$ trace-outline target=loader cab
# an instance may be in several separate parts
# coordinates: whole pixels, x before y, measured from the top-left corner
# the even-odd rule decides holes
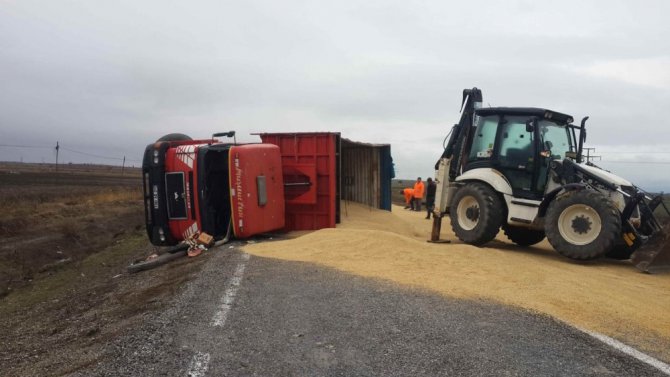
[[[537,200],[542,199],[545,192],[549,175],[549,165],[552,160],[562,160],[577,150],[574,129],[571,125],[572,117],[545,109],[529,108],[487,108],[476,110],[468,142],[469,150],[464,151],[465,160],[463,166],[463,171],[480,168],[491,168],[500,172],[510,184],[515,197]]]

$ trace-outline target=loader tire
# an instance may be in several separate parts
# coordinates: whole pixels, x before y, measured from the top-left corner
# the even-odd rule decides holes
[[[469,183],[459,189],[455,194],[450,207],[450,216],[452,229],[457,237],[462,241],[469,244],[479,246],[484,244],[494,239],[498,232],[503,220],[503,202],[495,191],[485,184],[477,183]]]
[[[550,243],[560,254],[569,258],[579,260],[589,260],[603,256],[614,248],[621,235],[621,222],[619,212],[613,203],[605,196],[597,192],[589,190],[580,190],[576,191],[570,191],[558,197],[548,207],[545,222],[545,232]]]
[[[502,228],[504,233],[510,241],[515,243],[520,246],[525,247],[534,245],[544,240],[545,236],[545,232],[542,230],[536,230],[522,227],[512,226],[508,224],[503,224]]]
[[[163,136],[157,140],[157,142],[170,141],[190,141],[193,139],[187,135],[179,133],[172,133]]]

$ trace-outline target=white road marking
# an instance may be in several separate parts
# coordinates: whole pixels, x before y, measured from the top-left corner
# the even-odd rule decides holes
[[[212,326],[222,327],[225,323],[229,312],[231,308],[244,273],[246,267],[246,263],[250,258],[249,254],[243,253],[241,256],[242,260],[240,261],[228,283],[227,289],[225,290],[221,305],[215,314],[212,321]],[[187,374],[188,377],[204,377],[207,371],[210,360],[210,353],[196,352],[191,361]]]
[[[657,359],[627,345],[614,339],[602,334],[581,328],[577,327],[577,329],[606,344],[655,368],[668,375],[670,375],[670,365],[667,364]]]
[[[208,369],[208,365],[210,360],[210,354],[208,353],[197,352],[193,357],[188,370],[187,375],[189,377],[204,377]]]
[[[242,258],[229,282],[228,286],[224,293],[219,310],[216,311],[212,320],[212,326],[223,327],[232,306],[246,267],[246,262],[250,259],[250,254],[243,253]]]

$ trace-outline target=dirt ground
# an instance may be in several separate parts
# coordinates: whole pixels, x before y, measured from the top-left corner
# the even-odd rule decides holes
[[[353,203],[343,203],[342,208],[342,222],[337,228],[297,234],[293,239],[249,245],[244,249],[251,254],[287,260],[311,262],[367,277],[379,278],[436,292],[452,297],[473,298],[491,300],[547,314],[576,326],[600,332],[632,345],[661,359],[670,360],[670,274],[650,275],[641,273],[625,261],[601,260],[584,263],[577,263],[559,256],[545,240],[535,247],[521,248],[506,240],[501,231],[496,240],[481,248],[463,244],[454,237],[447,219],[442,225],[442,238],[452,240],[451,244],[428,244],[432,221],[424,219],[426,213],[412,212],[394,204],[392,212],[376,210]]]
[[[142,186],[139,169],[127,169],[122,175],[120,169],[112,171],[110,167],[83,165],[67,165],[58,169],[40,164],[6,164],[0,164],[0,206],[2,213],[0,224],[0,297],[9,294],[14,289],[30,285],[36,275],[76,262],[111,245],[128,233],[143,228]]]
[[[196,260],[182,259],[162,268],[133,275],[126,274],[126,268],[131,262],[145,257],[155,251],[148,242],[144,227],[140,174],[138,169],[126,170],[122,176],[119,168],[84,165],[67,165],[56,172],[53,167],[34,164],[0,164],[0,206],[4,209],[0,221],[0,368],[2,376],[25,376],[64,375],[95,363],[103,354],[104,346],[112,339],[140,324],[145,313],[162,308],[181,285],[192,278],[208,257],[204,254]]]

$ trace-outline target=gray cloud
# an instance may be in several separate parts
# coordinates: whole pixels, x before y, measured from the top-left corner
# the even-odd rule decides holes
[[[475,1],[467,3],[386,1],[321,3],[308,1],[186,2],[144,1],[93,2],[87,1],[4,1],[0,13],[0,135],[3,144],[52,145],[57,139],[70,148],[96,154],[139,158],[145,145],[165,133],[179,130],[201,138],[219,130],[236,129],[246,141],[258,140],[247,133],[263,131],[340,131],[349,139],[390,143],[401,177],[427,176],[440,152],[442,140],[457,117],[461,90],[476,85],[484,90],[484,101],[494,106],[539,106],[566,112],[576,117],[591,116],[588,142],[604,152],[603,165],[644,185],[670,187],[670,178],[648,172],[666,170],[670,165],[625,164],[613,161],[670,161],[670,155],[649,152],[670,151],[670,131],[662,114],[656,114],[670,102],[668,24],[669,2],[648,0],[643,6],[626,1],[568,1],[546,6],[532,1],[498,2]],[[0,160],[52,158],[49,151],[0,148]],[[65,155],[73,161],[92,161],[87,156]]]

